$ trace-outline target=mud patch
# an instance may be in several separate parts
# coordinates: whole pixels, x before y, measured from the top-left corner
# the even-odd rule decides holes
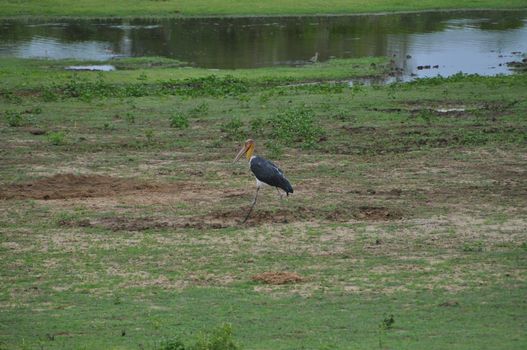
[[[255,208],[251,214],[246,224],[251,226],[269,223],[287,223],[306,219],[313,216],[313,210],[304,207],[300,207],[295,209],[286,209],[268,210]],[[236,210],[220,211],[212,212],[207,219],[217,220],[222,222],[241,223],[245,216],[248,210],[247,208]]]
[[[251,214],[246,224],[250,226],[255,226],[263,224],[283,223],[287,223],[317,219],[336,221],[363,220],[372,221],[398,220],[403,218],[403,212],[399,209],[371,206],[367,206],[344,208],[339,208],[328,210],[299,206],[300,207],[275,210],[255,209]],[[230,211],[222,211],[214,212],[209,215],[202,218],[204,221],[210,220],[224,223],[239,224],[246,214],[246,210],[232,210]],[[394,195],[400,194],[397,191]]]
[[[383,207],[361,206],[358,211],[355,215],[356,218],[366,220],[371,220],[375,221],[380,220],[395,220],[402,219],[403,215],[400,211]]]
[[[71,227],[84,227],[101,228],[113,231],[138,231],[153,230],[173,228],[173,229],[180,228],[213,229],[217,229],[229,227],[228,223],[216,222],[212,222],[199,217],[182,217],[171,220],[171,219],[144,217],[135,218],[133,217],[118,216],[112,217],[95,219],[69,220],[61,220],[59,223],[60,226]]]
[[[305,279],[296,273],[288,272],[265,272],[260,274],[255,275],[251,278],[253,281],[265,283],[265,284],[280,285],[291,283],[296,283],[303,282]]]
[[[397,209],[392,209],[384,207],[370,206],[362,206],[355,209],[354,208],[348,209],[350,210],[337,209],[328,213],[325,218],[328,220],[339,221],[346,221],[351,219],[360,220],[371,221],[375,221],[398,220],[403,218],[403,212]]]
[[[192,216],[152,217],[140,217],[116,216],[99,218],[69,219],[64,219],[58,222],[59,226],[68,227],[87,227],[100,228],[115,231],[136,231],[189,228],[198,229],[219,229],[237,226],[246,226],[253,227],[268,224],[283,224],[314,219],[318,219],[344,222],[350,220],[381,221],[403,219],[402,212],[384,207],[363,206],[358,208],[352,208],[345,210],[341,208],[329,211],[319,210],[307,207],[299,207],[290,209],[270,210],[262,209],[253,211],[247,222],[243,224],[242,221],[246,214],[246,209],[226,210],[219,210],[204,214]]]
[[[0,199],[39,199],[43,200],[77,198],[104,197],[114,196],[119,194],[140,191],[161,191],[166,185],[147,183],[131,179],[126,179],[100,175],[85,175],[63,174],[58,174],[53,176],[26,183],[8,185],[0,187]]]

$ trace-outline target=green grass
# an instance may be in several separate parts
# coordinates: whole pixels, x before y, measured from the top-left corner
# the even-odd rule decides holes
[[[63,85],[71,81],[73,77],[93,82],[98,81],[101,76],[105,82],[114,84],[133,83],[145,85],[173,80],[194,79],[208,78],[212,75],[223,78],[229,76],[256,84],[281,84],[291,82],[306,82],[322,80],[333,80],[364,77],[378,77],[389,72],[388,60],[383,57],[369,57],[352,59],[334,59],[326,62],[295,67],[284,67],[249,69],[209,69],[189,67],[178,61],[164,58],[135,58],[117,59],[104,62],[93,62],[66,60],[47,60],[0,58],[0,75],[3,90],[12,89],[30,89],[54,84]],[[70,72],[64,68],[73,65],[89,65],[92,64],[114,64],[118,70],[104,73],[92,72]]]
[[[331,82],[356,75],[384,74],[370,66],[371,60],[334,62],[301,68],[261,69],[225,72],[183,68],[173,61],[145,66],[145,60],[127,62],[129,70],[106,73],[79,73],[61,72],[67,62],[2,60],[2,92],[0,102],[0,349],[158,349],[175,337],[187,344],[199,344],[200,334],[231,323],[234,340],[245,349],[522,349],[526,343],[527,213],[526,192],[527,74],[504,77],[454,76],[386,86],[350,86]],[[264,189],[248,225],[240,225],[254,193],[254,182],[245,164],[231,164],[245,137],[255,138],[257,153],[271,158],[285,171],[296,192],[282,201],[273,189]],[[252,276],[270,271],[296,272],[305,280],[279,286],[254,281]],[[151,90],[163,82],[181,83],[195,78],[184,92]],[[87,175],[43,183],[56,174]],[[291,133],[281,118],[297,124],[301,134]],[[437,108],[464,107],[464,112],[440,113]],[[318,85],[291,85],[287,83],[318,80]],[[1,199],[28,192],[26,199]],[[129,92],[114,96],[109,91]],[[12,187],[27,182],[33,186]]]
[[[444,9],[504,8],[524,8],[526,4],[524,0],[469,0],[461,2],[450,0],[414,0],[410,1],[390,0],[330,0],[326,1],[310,0],[299,2],[294,0],[276,1],[248,1],[236,0],[232,1],[206,0],[137,0],[129,1],[119,0],[110,2],[98,0],[81,0],[73,2],[64,0],[22,1],[0,0],[0,16],[73,16],[84,17],[88,16],[97,17],[124,16],[184,16],[271,15],[326,14],[345,14],[371,12],[398,11],[414,11]]]

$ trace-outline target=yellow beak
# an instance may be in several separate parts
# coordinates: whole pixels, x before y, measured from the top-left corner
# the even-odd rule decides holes
[[[238,161],[242,156],[243,155],[248,151],[249,147],[249,145],[244,145],[235,158],[233,162],[234,163]]]

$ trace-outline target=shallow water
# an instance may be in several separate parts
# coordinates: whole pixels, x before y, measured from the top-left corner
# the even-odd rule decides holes
[[[165,56],[188,62],[198,67],[217,68],[241,68],[305,64],[317,51],[321,62],[333,57],[344,58],[374,56],[390,56],[398,67],[403,68],[403,79],[440,75],[447,76],[459,72],[489,75],[511,73],[505,63],[514,60],[520,60],[527,51],[527,11],[453,11],[401,14],[342,16],[224,18],[73,20],[55,20],[51,22],[39,22],[32,20],[0,20],[0,56],[31,58],[40,57],[55,59],[71,58],[85,60],[105,60],[122,56]]]

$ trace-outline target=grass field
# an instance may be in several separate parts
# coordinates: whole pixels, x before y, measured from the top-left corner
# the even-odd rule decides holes
[[[61,67],[74,62],[2,60],[0,107],[0,349],[176,349],[174,336],[203,350],[208,339],[201,333],[230,322],[236,343],[247,349],[523,349],[527,341],[527,118],[527,74],[503,77],[454,76],[386,86],[353,86],[332,82],[353,77],[383,75],[389,68],[383,59],[335,61],[310,67],[235,71],[211,71],[179,67],[176,62],[147,59],[121,62],[128,70],[100,74],[63,72]],[[294,195],[281,200],[274,189],[265,189],[250,220],[240,225],[256,188],[245,163],[231,164],[236,152],[247,137],[256,139],[257,152],[279,163],[295,187]]]
[[[94,0],[79,0],[74,2],[65,0],[0,0],[0,16],[75,16],[84,17],[88,16],[97,17],[128,16],[177,16],[250,15],[287,15],[310,14],[346,14],[372,12],[415,11],[445,9],[472,9],[491,8],[496,9],[523,8],[527,5],[524,0],[468,0],[464,1],[444,0],[356,0],[352,1],[342,0],[305,0],[300,2],[295,0],[270,1],[222,0],[119,0],[112,1]]]

